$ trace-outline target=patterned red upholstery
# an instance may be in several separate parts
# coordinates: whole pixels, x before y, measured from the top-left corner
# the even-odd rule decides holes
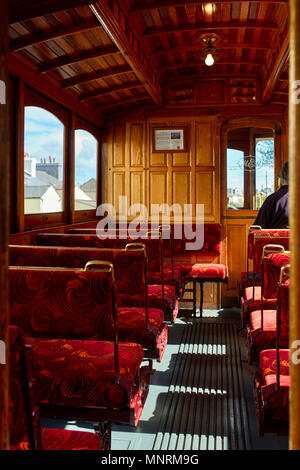
[[[101,272],[64,269],[36,269],[32,268],[22,269],[10,269],[10,292],[11,296],[10,315],[11,323],[20,326],[28,336],[76,339],[101,339],[112,340],[114,336],[113,299],[113,289],[111,276]],[[162,319],[162,314],[150,311],[149,316],[150,324],[147,330],[145,309],[127,308],[118,312],[118,324],[120,340],[138,342],[146,349],[150,349],[150,357],[161,357],[166,346],[167,336],[167,328]],[[152,329],[150,325],[152,321]]]
[[[290,229],[262,229],[258,230],[253,230],[249,232],[248,237],[248,257],[249,259],[253,259],[254,250],[253,249],[254,240],[257,236],[258,233],[259,235],[260,236],[264,236],[274,238],[272,239],[274,240],[269,243],[279,244],[281,245],[278,240],[282,237],[289,237],[290,233]]]
[[[277,287],[280,275],[280,271],[282,266],[289,264],[290,260],[290,254],[286,252],[284,253],[271,253],[264,257],[263,261],[264,269],[264,298],[277,298]]]
[[[228,269],[225,265],[221,264],[201,264],[197,263],[192,265],[191,269],[185,275],[186,279],[213,279],[218,280],[216,279],[225,280],[228,276]]]
[[[250,324],[247,330],[247,335],[248,357],[249,363],[251,364],[254,358],[257,357],[260,352],[266,349],[274,348],[276,345],[276,322],[277,310],[263,310],[263,328],[261,331],[262,321],[262,315],[261,310],[250,312]]]
[[[123,239],[112,239],[108,238],[103,240],[96,235],[92,234],[85,235],[81,234],[41,233],[34,238],[34,243],[41,246],[57,246],[105,248],[123,249],[129,243],[143,243],[146,248],[148,263],[148,271],[161,271],[161,265],[162,261],[161,254],[161,241],[158,239],[143,239],[145,238],[133,239],[129,238]]]
[[[269,234],[265,233],[261,234],[259,233],[254,235],[253,250],[253,273],[257,273],[261,272],[263,248],[269,244],[274,244],[283,246],[285,250],[289,250],[289,235],[284,235],[283,232],[288,233],[290,232],[285,230],[280,233],[274,232],[276,233]]]
[[[279,334],[279,347],[284,348],[288,347],[289,312],[289,280],[287,280],[277,288],[278,295],[278,299],[263,300],[264,305],[270,302],[276,302],[276,309],[269,310],[264,307],[263,312],[259,309],[255,311],[250,312],[250,321],[247,330],[247,340],[249,355],[249,361],[252,362],[254,356],[264,349],[270,349],[276,347],[276,335]],[[263,329],[262,326],[262,316],[263,318]]]
[[[260,300],[261,298],[261,286],[255,286],[253,291],[253,287],[251,286],[252,287],[247,287],[245,290],[245,297],[244,295],[245,300]],[[254,296],[253,294],[254,292]]]
[[[97,450],[110,448],[110,434],[102,441],[99,435],[88,432],[68,431],[64,430],[40,428],[40,414],[38,405],[35,400],[36,396],[35,381],[29,368],[31,356],[28,347],[25,350],[24,337],[22,332],[18,327],[9,326],[9,338],[10,346],[9,357],[10,379],[9,414],[10,412],[10,450]]]
[[[19,326],[29,336],[74,338],[72,339],[106,339],[114,337],[112,301],[112,279],[109,274],[97,272],[87,272],[75,269],[53,268],[10,268],[9,272],[10,280],[10,323]]]
[[[118,308],[118,322],[119,326],[118,331],[118,335],[119,341],[134,342],[143,345],[143,348],[155,351],[154,357],[158,357],[161,360],[167,344],[168,336],[168,329],[167,324],[163,322],[163,311],[158,309],[150,308],[148,310],[148,329],[146,323],[146,316],[145,309],[136,307],[132,308],[128,307]]]
[[[115,381],[114,354],[114,346],[112,342],[100,341],[89,341],[54,339],[50,340],[37,338],[28,338],[27,342],[32,346],[40,402],[73,406],[89,407],[122,408],[128,405],[132,408],[141,406],[138,396],[140,392],[137,380],[143,376],[143,368],[140,368],[143,357],[143,350],[140,345],[132,343],[119,343],[119,365],[120,375],[119,384]]]
[[[260,374],[257,374],[255,380],[255,397],[257,414],[261,425],[263,420],[270,417],[273,420],[287,421],[289,416],[289,392],[290,386],[289,363],[289,349],[279,349],[279,361],[280,365],[279,376],[280,388],[276,391],[276,350],[272,349],[273,350],[265,350],[260,353],[259,363],[260,367]]]
[[[148,289],[149,303],[155,308],[163,310],[165,315],[173,322],[175,321],[178,314],[178,301],[176,298],[176,291],[174,286],[164,285],[165,286],[159,285],[149,285]]]

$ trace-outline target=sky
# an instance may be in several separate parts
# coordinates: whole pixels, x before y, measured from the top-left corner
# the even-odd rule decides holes
[[[38,164],[41,158],[46,158],[47,163],[50,155],[58,163],[63,163],[64,125],[51,113],[41,108],[37,107],[27,106],[25,109],[25,122],[24,151],[30,154],[30,156],[36,158]],[[86,131],[80,129],[75,131],[75,184],[81,184],[92,178],[96,178],[97,160],[97,141],[91,134]]]

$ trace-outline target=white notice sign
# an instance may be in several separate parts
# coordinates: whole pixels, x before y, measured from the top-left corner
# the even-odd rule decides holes
[[[164,150],[168,151],[175,150],[184,150],[184,133],[183,129],[174,129],[170,130],[155,130],[155,151]]]

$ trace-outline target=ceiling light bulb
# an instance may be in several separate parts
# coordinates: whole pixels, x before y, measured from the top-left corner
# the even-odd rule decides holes
[[[206,15],[207,13],[208,15],[213,13],[214,9],[214,5],[211,3],[206,4],[204,7]]]
[[[208,66],[212,66],[214,63],[214,59],[211,53],[208,53],[205,59],[205,64]]]

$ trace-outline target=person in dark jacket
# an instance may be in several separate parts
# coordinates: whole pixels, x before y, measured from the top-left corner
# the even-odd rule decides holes
[[[268,196],[264,202],[253,224],[260,226],[264,229],[280,229],[289,228],[288,212],[288,162],[286,162],[281,169],[279,176],[280,180],[280,188],[275,192]]]

